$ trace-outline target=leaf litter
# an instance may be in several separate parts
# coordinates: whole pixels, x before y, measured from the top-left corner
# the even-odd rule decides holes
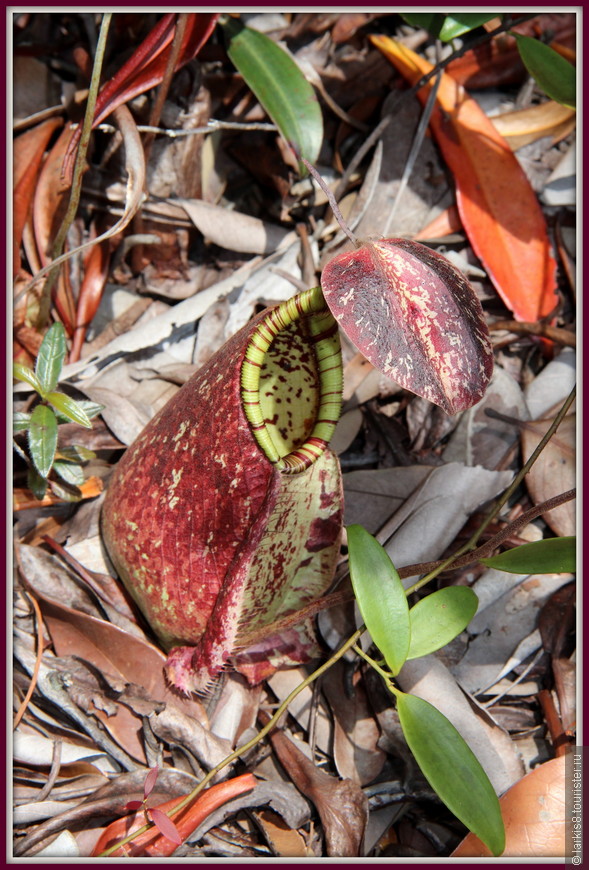
[[[98,451],[95,467],[104,483],[122,451],[181,384],[262,307],[290,298],[302,281],[316,283],[323,264],[342,249],[342,236],[318,187],[297,176],[296,164],[224,53],[218,37],[206,43],[215,15],[191,22],[190,41],[168,91],[160,126],[168,133],[145,147],[145,127],[170,56],[174,16],[149,13],[141,26],[137,16],[117,16],[112,38],[132,59],[99,104],[131,106],[95,132],[82,194],[83,207],[69,232],[69,268],[60,272],[54,304],[71,337],[81,312],[85,335],[59,382],[106,407],[89,433],[59,434]],[[205,698],[180,699],[163,681],[164,656],[133,605],[117,596],[98,530],[98,501],[34,506],[34,499],[14,515],[18,548],[15,594],[15,712],[32,681],[35,688],[14,735],[16,855],[88,857],[105,824],[121,815],[128,800],[142,799],[145,774],[156,763],[161,767],[151,806],[188,793],[203,774],[252,736],[311,669],[281,670],[255,690],[231,673]],[[575,382],[575,352],[529,333],[501,329],[493,333],[496,374],[479,405],[452,418],[386,379],[344,341],[345,406],[335,439],[345,475],[346,523],[361,523],[385,544],[397,568],[443,559],[461,545],[529,457]],[[394,709],[377,680],[347,656],[318,683],[295,698],[278,731],[243,759],[259,780],[255,789],[215,811],[175,854],[206,857],[448,857],[465,832],[426,785],[408,751]],[[435,59],[434,41],[395,14],[265,13],[249,24],[280,38],[317,88],[325,130],[316,168],[331,183],[357,235],[415,237],[468,190],[476,158],[463,175],[447,129],[422,140],[404,191],[398,191],[423,110],[375,44],[392,36],[420,57],[423,70]],[[554,765],[574,730],[574,621],[562,614],[572,612],[570,575],[512,575],[475,565],[444,571],[437,583],[472,585],[480,608],[465,632],[443,651],[404,665],[400,685],[433,702],[468,738],[499,793],[528,786],[522,774],[537,767],[551,790],[561,774]],[[92,46],[84,16],[44,13],[14,15],[15,65],[15,288],[15,359],[31,365],[40,343],[35,324],[42,281],[23,299],[22,290],[47,263],[65,201],[61,164],[72,135],[70,112],[87,83]],[[574,231],[574,198],[553,199],[570,170],[564,158],[574,153],[574,114],[531,88],[510,36],[463,52],[447,68],[475,97],[526,172],[540,198],[553,250],[558,250],[558,226]],[[574,333],[575,295],[568,252],[559,267],[557,291],[545,276],[539,298],[526,302],[521,280],[502,283],[498,297],[472,212],[464,209],[434,245],[468,271],[491,326],[515,316],[545,319]],[[575,486],[575,420],[574,407],[508,503],[489,536],[526,510]],[[541,514],[515,534],[516,542],[576,533],[573,501]],[[565,52],[574,47],[575,15],[537,15],[516,28],[535,37],[544,30]],[[332,650],[357,627],[350,603],[338,603],[318,615],[322,639]],[[555,815],[539,830],[537,818],[522,820],[530,837],[507,842],[512,855],[552,855]],[[88,303],[83,284],[98,237],[108,246],[108,264]],[[41,63],[19,47],[29,42],[51,45],[55,64]],[[42,536],[47,533],[83,564],[68,566]],[[32,105],[24,80],[43,75],[43,96]],[[133,54],[140,46],[149,59],[143,79]],[[246,769],[236,761],[216,777],[220,782]],[[166,46],[161,56],[150,41],[159,26]],[[14,470],[18,492],[27,488],[18,458]],[[124,308],[114,309],[108,300],[125,289]],[[17,411],[28,407],[29,393],[16,391]],[[381,133],[362,151],[362,144],[381,121]],[[76,68],[76,98],[64,71]],[[41,624],[30,609],[31,594],[40,604]],[[80,37],[77,55],[63,35]],[[469,837],[454,855],[472,854]],[[148,155],[145,188],[141,168],[144,150]],[[347,584],[343,552],[340,590]]]

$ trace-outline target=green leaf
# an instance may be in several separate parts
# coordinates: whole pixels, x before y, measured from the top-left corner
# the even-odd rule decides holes
[[[92,424],[81,404],[72,398],[61,392],[51,392],[46,395],[46,400],[50,402],[59,412],[69,420],[79,424],[87,428],[92,428]]]
[[[78,405],[84,410],[88,418],[92,419],[99,415],[105,408],[106,406],[101,404],[90,401],[90,400],[85,399],[78,401]]]
[[[387,664],[393,675],[397,674],[406,660],[410,639],[409,611],[405,591],[395,567],[383,547],[362,526],[352,525],[347,528],[349,555],[349,569],[355,596],[365,624],[374,642],[384,657]]]
[[[499,802],[492,785],[477,758],[456,729],[443,714],[423,699],[395,690],[400,723],[409,747],[427,780],[443,802],[458,819],[487,845],[494,855],[499,856],[505,848],[505,833]]]
[[[56,459],[53,464],[54,471],[67,483],[73,486],[80,486],[85,481],[84,472],[81,466],[76,463],[58,460]]]
[[[99,415],[106,406],[86,400],[76,400],[78,407],[84,411],[89,420],[90,420]],[[62,414],[58,411],[56,415],[59,422],[71,422],[71,417],[65,414]]]
[[[15,362],[13,364],[13,376],[15,379],[23,381],[27,383],[40,394],[42,394],[42,385],[34,371],[28,366]]]
[[[66,345],[65,329],[61,323],[54,323],[45,335],[40,347],[36,362],[35,371],[41,384],[43,397],[54,389],[57,385],[67,350]]]
[[[38,500],[42,500],[44,498],[47,488],[48,482],[46,478],[39,475],[35,468],[29,466],[27,477],[27,485],[29,489]]]
[[[533,38],[514,33],[520,55],[528,71],[548,97],[570,108],[575,108],[576,102],[576,68],[549,46]]]
[[[35,467],[40,475],[46,478],[50,472],[56,451],[58,433],[57,428],[57,421],[52,409],[44,405],[37,405],[32,413],[28,435],[29,451]]]
[[[323,138],[323,123],[321,110],[314,90],[290,55],[263,33],[241,25],[232,18],[222,23],[228,38],[227,52],[231,60],[257,98],[284,138],[294,149],[298,157],[303,157],[313,164],[317,161]],[[306,174],[306,168],[299,162],[299,170],[302,175]]]
[[[485,559],[480,559],[481,563],[493,568],[511,573],[524,574],[574,573],[576,569],[576,536],[567,536],[542,540],[515,547],[496,556]]]
[[[31,414],[26,412],[15,412],[13,416],[13,432],[22,431],[28,429],[30,424]]]
[[[75,486],[74,486],[54,480],[50,480],[49,485],[53,493],[64,501],[69,502],[79,502],[82,498],[82,492]]]
[[[438,38],[446,16],[442,13],[407,13],[403,12],[402,16],[407,22],[413,26],[421,28],[428,31],[434,37]]]
[[[463,631],[476,613],[478,605],[478,598],[471,588],[460,586],[442,588],[421,600],[409,610],[411,637],[407,659],[412,659],[427,655],[443,647]]]
[[[445,17],[444,21],[439,33],[439,37],[443,42],[448,42],[472,30],[497,17],[497,13],[484,12],[478,13],[463,13],[453,12]]]
[[[82,463],[96,458],[96,453],[93,451],[81,445],[70,445],[60,448],[57,452],[56,457],[71,462]]]

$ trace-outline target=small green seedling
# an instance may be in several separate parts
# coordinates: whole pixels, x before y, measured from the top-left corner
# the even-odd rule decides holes
[[[350,574],[355,596],[365,625],[383,656],[388,670],[368,657],[356,645],[355,650],[384,678],[387,687],[395,697],[401,726],[409,747],[427,780],[443,802],[466,827],[480,838],[496,856],[505,849],[505,831],[498,798],[488,777],[474,754],[456,729],[443,714],[425,700],[403,692],[393,684],[392,678],[398,674],[405,661],[428,654],[444,646],[464,630],[476,612],[478,601],[474,592],[466,587],[448,587],[426,597],[410,608],[407,604],[406,593],[395,567],[384,549],[362,526],[352,525],[347,528]]]
[[[40,399],[31,412],[17,412],[13,419],[14,432],[27,431],[28,456],[15,441],[15,448],[29,467],[28,486],[37,499],[42,499],[49,484],[55,493],[66,500],[77,500],[82,496],[78,488],[84,481],[84,472],[80,464],[94,458],[95,454],[86,448],[76,445],[58,448],[58,422],[73,422],[88,428],[92,427],[91,419],[100,413],[104,406],[88,401],[78,401],[56,389],[67,351],[64,326],[55,322],[47,332],[41,344],[34,369],[19,363],[13,363],[13,377],[30,385],[37,393]],[[55,475],[61,480],[49,479],[51,474]]]

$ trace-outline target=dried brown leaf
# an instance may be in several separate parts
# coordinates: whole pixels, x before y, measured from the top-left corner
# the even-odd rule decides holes
[[[576,414],[571,414],[565,418],[526,477],[527,488],[535,504],[539,503],[575,487],[576,473],[575,451],[576,437]],[[567,502],[542,516],[557,536],[575,535],[576,531],[575,502]],[[527,423],[521,434],[522,451],[524,462],[528,459],[553,422],[550,418]]]
[[[374,780],[382,769],[387,755],[377,746],[380,732],[362,686],[359,671],[354,675],[353,683],[346,692],[344,664],[340,661],[323,676],[322,687],[327,696],[335,718],[334,749],[334,758],[339,774],[362,786]]]
[[[333,857],[354,857],[359,855],[368,816],[368,806],[367,799],[358,785],[347,779],[339,781],[316,767],[292,741],[282,732],[276,732],[270,735],[270,740],[278,756],[281,763],[300,792],[314,803],[321,818],[325,835],[327,855]]]

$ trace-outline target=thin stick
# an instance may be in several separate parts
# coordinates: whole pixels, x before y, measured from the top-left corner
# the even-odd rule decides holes
[[[317,182],[325,194],[334,215],[340,227],[356,248],[360,247],[360,243],[356,237],[349,228],[339,209],[335,196],[329,189],[320,175],[317,171],[303,156],[299,157],[312,176]]]
[[[26,596],[32,604],[35,613],[37,632],[37,653],[33,672],[27,692],[14,719],[13,728],[16,729],[24,714],[36,687],[43,653],[43,646],[44,642],[43,635],[43,622],[39,604],[33,596],[25,592]]]
[[[385,225],[382,231],[383,238],[388,238],[392,222],[405,189],[407,185],[423,142],[426,130],[428,126],[434,106],[442,75],[441,70],[439,70],[434,84],[430,92],[419,122],[404,169],[397,193]]]

